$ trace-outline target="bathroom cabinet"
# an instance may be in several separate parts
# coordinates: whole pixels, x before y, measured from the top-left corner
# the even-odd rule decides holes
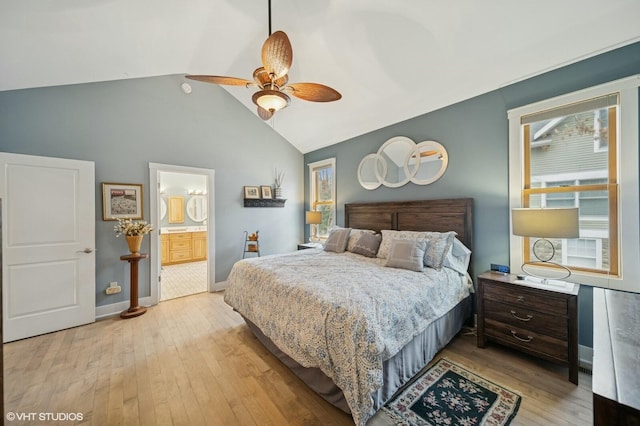
[[[164,234],[161,235],[161,261],[162,265],[167,265],[191,262],[206,260],[207,256],[207,232],[174,232],[176,233]]]

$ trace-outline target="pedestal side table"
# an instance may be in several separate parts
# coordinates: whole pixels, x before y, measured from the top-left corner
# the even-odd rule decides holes
[[[130,306],[126,311],[121,312],[120,316],[125,319],[140,316],[146,312],[146,308],[138,306],[138,265],[139,261],[148,257],[148,255],[141,253],[135,254],[131,254],[120,256],[120,260],[129,262],[130,268]]]

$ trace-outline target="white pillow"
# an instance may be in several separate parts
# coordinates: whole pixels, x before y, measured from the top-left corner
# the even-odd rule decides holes
[[[443,266],[447,267],[456,271],[463,275],[467,273],[471,255],[471,250],[469,249],[461,242],[455,237],[453,244],[444,261]]]

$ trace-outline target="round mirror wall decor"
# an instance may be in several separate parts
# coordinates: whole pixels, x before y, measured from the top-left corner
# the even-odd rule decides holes
[[[368,154],[363,158],[358,167],[357,174],[359,182],[364,189],[371,190],[375,189],[382,185],[393,188],[402,186],[409,182],[419,185],[426,185],[434,182],[442,176],[446,170],[448,163],[448,155],[446,149],[436,141],[424,141],[417,144],[410,138],[402,136],[397,136],[386,141],[380,148],[377,153]]]
[[[410,181],[418,185],[425,185],[433,183],[441,177],[446,170],[448,163],[448,155],[446,149],[439,143],[435,141],[424,141],[416,144],[417,153],[408,158],[406,166],[406,170],[415,170],[415,174],[411,176]]]
[[[207,219],[207,197],[202,195],[196,195],[191,197],[188,201],[186,206],[187,214],[192,221],[197,222],[201,222]]]
[[[166,201],[162,198],[159,200],[161,201],[160,208],[160,219],[162,220],[166,217],[167,211],[167,205]]]
[[[387,171],[387,166],[385,161],[375,152],[364,157],[360,163],[358,169],[358,178],[360,183],[365,189],[372,190],[377,188],[382,184]]]

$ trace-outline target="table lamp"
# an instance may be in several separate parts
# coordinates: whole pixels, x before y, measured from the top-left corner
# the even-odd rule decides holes
[[[542,263],[549,264],[566,270],[566,275],[557,279],[563,279],[568,278],[571,274],[570,268],[552,261],[555,254],[555,248],[548,238],[579,238],[579,208],[514,208],[512,211],[512,233],[518,236],[539,238],[533,245],[532,251],[537,260]],[[543,282],[547,283],[547,277],[538,276],[526,269],[526,266],[534,264],[536,262],[524,262],[521,269],[528,274],[543,279]],[[551,254],[545,255],[541,250],[545,244],[551,248],[546,251]]]
[[[310,242],[315,242],[319,241],[317,234],[317,225],[322,223],[322,212],[318,211],[307,211],[305,217],[305,223],[313,225],[312,228],[312,235],[310,238]]]

